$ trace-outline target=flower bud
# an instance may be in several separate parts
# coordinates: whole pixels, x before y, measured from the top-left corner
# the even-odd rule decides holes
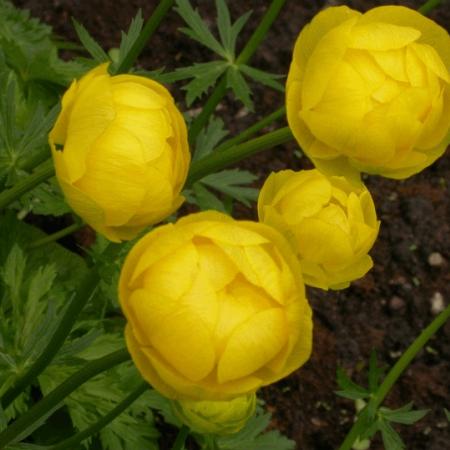
[[[253,393],[237,397],[231,400],[213,401],[197,401],[189,400],[171,401],[172,407],[175,414],[183,424],[187,425],[192,431],[202,434],[210,434],[223,435],[236,433],[242,429],[250,418],[254,415],[256,406],[256,395]]]
[[[106,63],[92,70],[78,81],[74,81],[62,98],[62,110],[49,136],[57,178],[68,203],[89,225],[112,241],[130,240],[146,226],[159,222],[177,209],[184,200],[180,193],[187,175],[190,159],[185,123],[170,94],[163,86],[149,79],[133,75],[109,76]]]
[[[377,7],[362,14],[345,6],[328,8],[318,14],[302,31],[297,39],[287,81],[286,94],[288,122],[300,146],[320,170],[328,174],[350,174],[362,171],[397,179],[409,177],[433,163],[445,150],[450,141],[450,38],[445,30],[416,11],[400,6]]]
[[[300,367],[309,357],[311,351],[312,327],[311,310],[306,299],[300,266],[288,243],[280,233],[264,224],[235,220],[223,214],[211,211],[186,216],[176,223],[161,226],[144,236],[132,249],[126,259],[120,276],[119,291],[120,301],[128,322],[125,332],[128,349],[142,376],[166,397],[179,400],[225,400],[256,391],[259,387],[275,382]]]
[[[297,172],[285,170],[270,175],[261,190],[258,201],[258,210],[259,220],[281,231],[291,243],[297,254],[302,268],[305,284],[324,289],[341,289],[347,287],[351,282],[365,275],[373,265],[371,257],[367,254],[375,241],[379,230],[374,204],[369,191],[361,184],[355,186],[343,177],[327,177],[316,170],[304,170]]]

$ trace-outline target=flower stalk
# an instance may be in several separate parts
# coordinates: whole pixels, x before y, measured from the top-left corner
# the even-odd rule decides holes
[[[439,329],[443,326],[450,317],[450,304],[446,309],[439,314],[420,334],[412,344],[408,348],[389,372],[380,386],[367,405],[362,411],[347,435],[339,450],[350,450],[358,437],[363,433],[366,428],[369,417],[369,411],[375,411],[383,401],[393,386],[415,357],[419,351],[423,348],[430,338],[434,336]]]

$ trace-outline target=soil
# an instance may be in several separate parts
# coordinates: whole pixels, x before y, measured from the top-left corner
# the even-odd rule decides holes
[[[339,292],[308,289],[308,295],[315,314],[314,351],[311,360],[302,368],[281,382],[263,389],[261,394],[273,416],[272,425],[297,442],[297,448],[305,450],[328,450],[338,448],[353,422],[355,411],[353,402],[336,396],[336,367],[341,366],[356,380],[365,381],[364,376],[371,350],[376,349],[380,364],[390,367],[426,325],[432,321],[439,309],[449,301],[450,263],[450,162],[448,153],[420,174],[401,182],[370,176],[365,180],[372,193],[382,225],[379,237],[371,253],[375,267],[363,278],[347,289]],[[385,402],[389,407],[399,407],[412,400],[417,408],[430,408],[429,414],[415,426],[396,426],[409,450],[444,450],[450,448],[450,425],[445,419],[443,407],[450,408],[450,322],[448,322],[417,357],[397,383]],[[119,46],[121,29],[126,29],[139,7],[147,18],[157,2],[148,0],[14,0],[16,5],[31,10],[33,15],[52,25],[56,33],[71,41],[77,40],[70,18],[75,16],[106,49]],[[253,66],[277,73],[286,74],[289,66],[293,44],[301,28],[323,7],[342,3],[337,1],[291,0],[286,5],[252,60]],[[212,54],[177,31],[184,24],[173,10],[166,18],[138,61],[142,67],[153,70],[164,66],[171,69],[210,60]],[[254,86],[255,113],[250,113],[230,96],[225,98],[218,108],[218,115],[223,118],[233,135],[283,105],[283,94],[258,86]],[[239,166],[260,175],[255,187],[260,187],[269,172],[287,168],[299,169],[312,167],[306,157],[296,157],[297,144],[291,143],[254,156]],[[242,35],[241,45],[246,41],[267,8],[269,1],[245,1],[229,0],[233,18],[251,8],[254,12]],[[445,2],[429,16],[445,28],[450,30],[450,11]],[[344,3],[361,11],[390,2],[356,0]],[[214,22],[215,10],[213,1],[198,1],[198,5],[202,15]],[[255,219],[255,210],[238,207],[235,216]],[[173,87],[173,93],[183,106],[182,82]],[[415,1],[394,3],[417,8],[423,2]],[[374,440],[371,450],[383,449],[382,441]],[[161,448],[169,444],[165,438]],[[284,119],[277,126],[286,126]],[[200,101],[192,109],[200,107]]]

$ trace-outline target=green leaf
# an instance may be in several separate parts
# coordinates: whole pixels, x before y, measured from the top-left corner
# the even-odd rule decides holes
[[[400,436],[389,423],[382,420],[380,420],[378,426],[380,431],[381,431],[383,443],[386,450],[403,450],[406,448]]]
[[[194,79],[181,89],[186,90],[186,104],[189,106],[198,98],[212,86],[214,85],[217,79],[227,68],[227,64],[222,61],[213,61],[208,63],[194,64],[190,69],[190,76]],[[187,73],[186,68],[184,73]]]
[[[291,450],[295,449],[295,442],[286,438],[277,431],[271,431],[264,433],[264,431],[268,426],[271,420],[271,414],[263,412],[261,408],[259,407],[255,416],[250,419],[242,430],[235,434],[230,436],[219,437],[214,440],[219,450]]]
[[[180,30],[194,40],[196,40],[216,53],[226,59],[228,55],[226,51],[213,35],[206,24],[202,19],[198,12],[192,8],[189,0],[176,0],[177,7],[174,8],[181,17],[187,24],[190,28],[181,28]]]
[[[129,28],[127,33],[121,32],[121,41],[119,49],[119,53],[117,61],[114,64],[113,73],[115,68],[119,67],[128,54],[139,37],[141,33],[144,23],[141,10],[139,9],[136,15],[132,20]]]
[[[227,87],[232,89],[237,99],[238,99],[243,103],[246,108],[253,112],[253,103],[251,99],[251,92],[249,87],[247,83],[244,78],[235,66],[230,66],[227,70]]]
[[[338,367],[337,372],[337,382],[341,390],[334,392],[338,395],[342,397],[355,400],[369,397],[370,393],[366,389],[355,383],[349,378],[342,368]]]
[[[195,203],[199,206],[201,210],[207,210],[211,209],[227,213],[225,206],[221,200],[207,189],[199,183],[195,183],[192,187],[195,195]]]
[[[210,154],[219,143],[225,137],[230,133],[224,128],[224,123],[222,119],[212,116],[209,121],[208,125],[201,130],[196,140],[195,151],[193,157],[192,162],[197,161]]]
[[[379,409],[379,414],[385,419],[390,422],[400,423],[402,424],[411,425],[420,420],[430,411],[428,410],[412,410],[413,405],[412,401],[402,407],[394,410],[387,408],[383,407]]]
[[[251,206],[251,202],[256,200],[259,192],[258,189],[242,186],[252,182],[258,177],[247,171],[242,171],[238,169],[232,169],[230,170],[226,170],[209,175],[203,178],[200,182],[223,193],[228,195],[238,201],[249,207]]]
[[[89,33],[84,26],[79,23],[72,17],[72,21],[76,32],[80,40],[84,47],[93,58],[96,62],[101,63],[111,61],[108,55]]]
[[[58,217],[72,212],[72,210],[65,200],[57,181],[53,178],[47,182],[41,184],[21,198],[20,203],[25,210],[41,215],[50,215]]]
[[[234,47],[232,47],[232,31],[230,15],[229,10],[225,1],[226,0],[216,0],[217,18],[217,24],[221,41],[224,48],[229,54],[230,60],[234,59]]]
[[[281,92],[284,92],[284,86],[276,80],[285,76],[279,75],[266,72],[249,66],[244,64],[241,65],[239,65],[239,70],[251,78],[260,83],[267,86],[275,89]]]
[[[450,422],[450,414],[449,409],[448,411],[445,407],[444,409],[444,413],[448,421]]]
[[[239,34],[247,22],[252,13],[251,9],[243,15],[238,18],[231,28],[231,36],[230,40],[229,47],[232,51],[233,57],[236,52],[236,44],[237,38]]]
[[[21,310],[20,295],[25,272],[26,262],[26,258],[22,249],[16,244],[14,244],[5,262],[5,264],[0,271],[0,277],[8,289],[8,294],[9,302],[5,303],[5,307],[7,304],[12,309],[14,318],[17,318]]]

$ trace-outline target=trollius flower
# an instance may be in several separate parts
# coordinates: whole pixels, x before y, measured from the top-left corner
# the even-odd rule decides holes
[[[119,291],[121,305],[127,318],[126,337],[128,348],[137,367],[145,379],[167,397],[180,400],[225,400],[256,391],[260,387],[276,381],[300,367],[310,357],[312,327],[311,310],[306,299],[298,261],[283,236],[269,226],[254,222],[236,221],[225,215],[212,211],[185,216],[175,224],[164,225],[147,234],[136,244],[127,257],[121,273]]]
[[[369,191],[362,184],[354,185],[343,177],[328,177],[315,170],[305,170],[297,172],[285,170],[270,175],[261,190],[258,201],[258,212],[260,221],[274,227],[283,233],[291,243],[301,263],[305,283],[314,287],[339,289],[347,287],[350,282],[364,276],[373,264],[372,259],[368,254],[378,234],[379,226],[373,201]]]
[[[361,171],[398,179],[405,178],[422,170],[442,155],[450,141],[450,37],[445,30],[416,11],[401,6],[388,6],[375,8],[363,14],[343,6],[328,8],[318,14],[302,31],[297,39],[287,81],[286,96],[288,121],[297,141],[318,168],[330,174],[349,174],[353,171]]]
[[[91,71],[78,81],[74,81],[62,99],[62,110],[49,136],[57,177],[66,199],[75,212],[97,231],[113,241],[132,239],[143,227],[159,222],[179,207],[184,200],[180,193],[186,177],[190,160],[185,123],[170,94],[162,85],[144,77],[129,75],[109,76],[105,63]]]

